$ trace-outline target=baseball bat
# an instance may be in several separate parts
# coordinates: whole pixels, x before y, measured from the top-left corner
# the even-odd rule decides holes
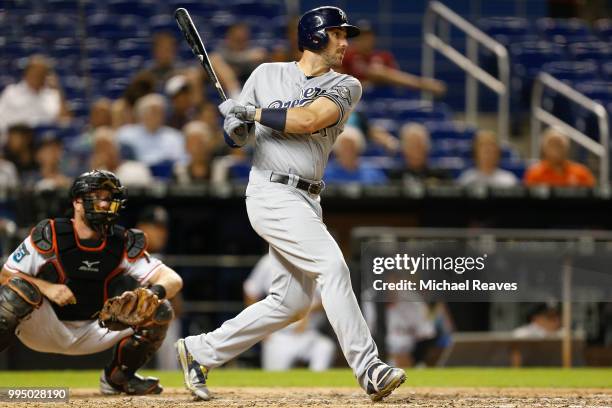
[[[216,89],[223,102],[228,99],[215,73],[202,40],[188,12],[185,8],[177,8],[174,14],[179,27],[183,33],[187,42],[195,56],[197,57]]]

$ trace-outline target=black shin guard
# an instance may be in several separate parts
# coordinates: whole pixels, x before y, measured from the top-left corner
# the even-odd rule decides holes
[[[134,377],[136,371],[148,362],[155,352],[161,345],[165,337],[170,322],[173,316],[172,309],[168,301],[164,301],[158,308],[155,315],[153,324],[138,329],[132,336],[122,339],[115,347],[112,361],[105,368],[106,377],[113,386],[121,386]]]

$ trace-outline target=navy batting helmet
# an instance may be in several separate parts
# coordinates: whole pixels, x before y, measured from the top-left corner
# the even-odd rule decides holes
[[[298,24],[298,45],[301,52],[305,49],[314,50],[319,50],[325,47],[329,39],[325,29],[332,28],[346,28],[347,37],[354,37],[359,35],[360,31],[358,27],[349,24],[346,13],[339,8],[330,6],[323,6],[311,10],[302,15]]]

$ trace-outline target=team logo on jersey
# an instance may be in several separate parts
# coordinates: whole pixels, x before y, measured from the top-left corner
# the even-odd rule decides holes
[[[326,93],[327,90],[316,87],[310,87],[302,90],[301,94],[299,99],[288,101],[276,100],[272,102],[268,105],[268,108],[290,108],[304,106],[310,103],[314,100],[321,95]]]
[[[332,92],[336,92],[340,97],[346,101],[348,105],[351,105],[351,97],[349,88],[344,86],[336,86],[332,88]]]
[[[92,272],[99,272],[99,268],[94,266],[100,264],[100,261],[89,261],[86,260],[82,261],[83,265],[82,265],[77,269],[81,271]]]
[[[13,256],[13,260],[17,263],[21,262],[26,256],[30,254],[24,242],[19,247],[14,253]]]

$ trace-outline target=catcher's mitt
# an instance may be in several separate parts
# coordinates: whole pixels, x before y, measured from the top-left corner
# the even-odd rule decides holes
[[[113,297],[107,300],[104,305],[98,316],[100,326],[108,328],[110,330],[122,330],[128,327],[138,327],[143,326],[152,321],[155,312],[161,302],[153,292],[144,288],[138,288],[132,291],[126,291],[122,295]]]

